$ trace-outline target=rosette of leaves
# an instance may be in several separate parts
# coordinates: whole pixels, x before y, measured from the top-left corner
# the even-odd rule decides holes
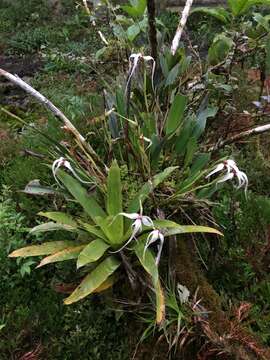
[[[77,269],[89,268],[89,272],[69,297],[64,300],[64,304],[72,304],[92,293],[99,292],[111,287],[117,279],[116,272],[121,267],[121,256],[114,252],[121,248],[130,237],[132,232],[130,220],[119,214],[123,211],[122,188],[120,170],[115,160],[109,169],[107,179],[106,193],[102,206],[93,194],[89,194],[79,181],[61,169],[57,173],[58,178],[75,200],[83,209],[88,221],[86,222],[85,217],[73,217],[63,212],[43,212],[38,215],[46,217],[50,221],[37,226],[31,230],[32,233],[44,231],[67,230],[78,234],[77,240],[71,241],[53,241],[25,247],[12,252],[9,257],[16,257],[45,256],[37,267],[41,267],[52,263],[75,259],[77,263]],[[156,296],[156,323],[161,323],[164,318],[165,307],[163,293],[158,270],[154,255],[150,249],[145,250],[145,244],[150,228],[144,228],[131,245],[128,250],[133,252],[152,281]],[[141,205],[158,185],[171,175],[179,167],[170,167],[155,176],[151,180],[144,184],[134,199],[129,202],[126,211],[131,212],[138,212]],[[202,232],[220,234],[217,230],[208,227],[198,226],[182,226],[172,221],[162,220],[155,220],[154,224],[156,228],[162,228],[165,236],[196,232]]]

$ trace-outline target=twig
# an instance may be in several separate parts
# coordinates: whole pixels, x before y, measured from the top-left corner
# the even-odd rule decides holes
[[[174,56],[178,48],[180,40],[181,40],[182,33],[187,21],[193,2],[193,0],[187,0],[184,8],[182,14],[181,19],[178,26],[177,30],[172,43],[171,50],[171,52]]]
[[[265,132],[270,131],[270,124],[267,124],[260,126],[244,131],[233,136],[228,139],[219,142],[215,145],[212,145],[207,148],[207,151],[212,152],[220,149],[227,145],[231,144],[237,141],[244,139],[244,138],[252,136],[261,134]]]
[[[34,152],[28,149],[23,149],[22,152],[23,155],[28,156],[36,157],[42,159],[46,158],[45,157],[45,155]]]

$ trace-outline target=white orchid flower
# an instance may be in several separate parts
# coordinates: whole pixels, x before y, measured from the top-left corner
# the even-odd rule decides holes
[[[215,169],[206,176],[206,178],[208,178],[212,176],[212,175],[225,169],[227,170],[227,173],[229,173],[233,170],[237,171],[238,170],[239,170],[234,160],[230,159],[228,159],[223,162],[218,164]]]
[[[142,231],[144,225],[145,226],[154,228],[154,224],[151,218],[148,216],[143,215],[143,208],[141,202],[140,203],[140,213],[124,213],[124,212],[117,214],[123,216],[132,220],[134,220],[131,226],[132,230],[132,233],[130,237],[123,247],[112,253],[117,253],[123,250],[136,236],[138,234]]]
[[[76,173],[69,161],[62,157],[60,157],[60,158],[54,161],[52,165],[52,171],[54,178],[59,185],[61,185],[58,180],[56,174],[57,176],[57,172],[60,167],[63,167],[67,169],[72,173],[74,177],[82,183],[86,184],[90,184],[90,182],[85,181],[80,178]]]
[[[156,259],[156,265],[160,264],[159,263],[163,247],[164,241],[164,235],[160,230],[156,229],[154,229],[154,230],[150,232],[147,238],[147,239],[144,250],[144,255],[142,256],[145,256],[145,253],[148,247],[155,242],[159,240],[160,240],[160,243],[158,245],[158,253]]]
[[[152,74],[151,78],[152,82],[152,87],[154,91],[154,75],[155,71],[156,63],[153,57],[151,56],[146,56],[142,55],[142,53],[136,53],[132,54],[131,54],[129,58],[129,74],[126,86],[126,93],[128,89],[132,78],[138,66],[140,60],[144,60],[146,62],[152,62]]]
[[[246,174],[244,172],[240,171],[234,160],[228,159],[223,162],[218,164],[214,170],[209,173],[209,174],[205,177],[208,178],[215,174],[224,170],[227,170],[227,172],[221,179],[216,182],[218,183],[222,183],[232,179],[236,177],[238,181],[238,184],[237,189],[240,189],[241,187],[245,187],[245,192],[247,191],[248,183],[248,178]]]

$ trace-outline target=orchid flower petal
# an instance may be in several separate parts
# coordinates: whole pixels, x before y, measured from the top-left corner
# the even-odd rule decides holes
[[[224,163],[221,163],[217,165],[215,169],[206,176],[206,178],[208,178],[215,174],[215,173],[219,172],[223,170],[225,166]]]
[[[134,236],[139,232],[143,231],[142,230],[142,219],[138,218],[139,219],[136,219],[134,223],[132,225]]]
[[[226,161],[226,165],[228,172],[228,173],[232,171],[232,170],[236,172],[236,173],[240,171],[236,164],[234,160],[230,159]]]
[[[129,86],[131,80],[133,76],[138,65],[139,59],[142,58],[142,54],[140,53],[136,54],[131,54],[129,58],[129,74],[126,86],[126,88],[125,92],[127,93]]]
[[[161,232],[159,235],[160,243],[158,247],[158,253],[156,259],[156,265],[158,265],[159,264],[162,252],[164,243],[164,236]]]
[[[145,257],[145,253],[149,246],[153,243],[157,241],[159,237],[159,230],[154,230],[150,232],[147,238],[146,243],[144,249],[143,257]]]
[[[234,175],[234,173],[227,173],[226,175],[216,182],[218,183],[222,183],[227,181],[233,179]]]
[[[147,216],[143,216],[142,219],[143,226],[144,225],[148,227],[154,227],[154,224],[151,218]]]
[[[130,219],[135,220],[141,215],[137,213],[128,213],[122,212],[118,214],[121,215]]]
[[[146,61],[152,61],[152,72],[151,76],[152,86],[153,92],[154,90],[154,77],[155,73],[156,63],[153,57],[151,56],[145,56],[142,58]]]

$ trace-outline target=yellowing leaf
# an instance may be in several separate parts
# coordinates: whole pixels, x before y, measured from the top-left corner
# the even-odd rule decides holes
[[[168,220],[154,220],[154,225],[159,228],[167,228],[166,232],[164,232],[164,236],[168,236],[173,235],[188,233],[211,233],[223,236],[223,235],[220,231],[210,227],[193,225],[180,225],[172,221]]]
[[[10,254],[9,253],[9,257],[25,257],[36,256],[47,255],[60,251],[73,245],[75,243],[71,241],[56,241],[54,242],[48,242],[38,245],[34,245],[25,247],[14,251]]]
[[[76,259],[82,250],[84,249],[85,245],[79,245],[81,246],[71,247],[67,248],[61,251],[55,253],[43,259],[37,267],[38,268],[39,268],[46,265],[51,263],[60,262],[73,259]]]
[[[120,262],[114,257],[112,256],[107,258],[101,263],[89,274],[85,277],[81,283],[69,297],[65,299],[64,304],[68,305],[78,301],[81,299],[94,292],[111,276],[120,265]]]
[[[157,324],[161,324],[165,317],[165,300],[162,288],[159,279],[158,268],[155,262],[155,258],[148,248],[144,253],[145,241],[139,241],[135,246],[135,251],[138,258],[141,264],[149,275],[151,276],[155,291],[156,299],[156,320]]]

